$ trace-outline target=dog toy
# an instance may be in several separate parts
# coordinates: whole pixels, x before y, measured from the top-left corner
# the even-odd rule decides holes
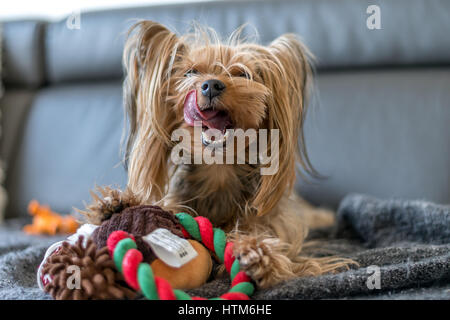
[[[84,246],[83,244],[84,236],[80,236],[75,244],[71,244],[64,242],[58,251],[49,257],[43,268],[42,272],[49,275],[52,279],[45,285],[44,290],[52,295],[53,298],[59,300],[79,300],[102,299],[122,299],[126,298],[131,299],[135,297],[136,293],[127,286],[121,274],[116,269],[106,247],[98,250],[94,242],[89,238]],[[77,275],[81,278],[76,280]]]
[[[158,259],[151,247],[143,238],[145,236],[160,228],[164,228],[177,237],[184,238],[183,228],[176,217],[171,212],[165,211],[158,206],[146,205],[128,207],[121,212],[113,214],[106,220],[93,232],[91,236],[93,240],[99,248],[107,246],[108,237],[115,231],[126,232],[133,235],[133,239],[137,248],[141,253],[144,261],[151,265],[155,274],[168,280],[172,287],[179,289],[190,289],[199,287],[206,282],[209,277],[212,270],[212,263],[211,256],[208,250],[195,239],[188,239],[189,242],[198,255],[190,261],[178,268],[169,266],[160,259]]]
[[[54,235],[58,233],[65,234],[70,234],[75,233],[79,225],[73,216],[62,216],[52,211],[51,211],[50,207],[40,205],[38,201],[32,200],[28,206],[28,210],[29,214],[33,216],[32,224],[24,226],[23,231],[29,234],[37,235],[42,234]]]
[[[168,230],[173,234],[179,237],[183,237],[182,228],[175,216],[170,212],[164,210],[157,206],[145,205],[140,205],[129,207],[119,212],[112,214],[109,218],[105,219],[99,227],[90,235],[99,248],[105,247],[109,236],[113,231],[120,230],[128,232],[134,236],[139,249],[143,254],[146,262],[151,263],[157,258],[148,243],[144,241],[142,237],[152,232],[158,228],[164,228]]]
[[[87,254],[93,245],[108,251],[116,269],[131,289],[142,292],[147,299],[189,299],[200,300],[205,298],[197,297],[190,297],[184,290],[198,287],[205,283],[211,274],[212,266],[212,256],[218,263],[223,263],[231,278],[231,290],[215,299],[246,300],[255,291],[250,277],[240,270],[239,260],[233,256],[233,242],[227,242],[225,233],[221,230],[213,227],[210,221],[204,217],[193,217],[186,213],[173,214],[157,206],[139,205],[124,192],[116,192],[111,189],[100,189],[103,198],[95,197],[96,203],[88,207],[88,212],[81,212],[87,216],[92,224],[85,224],[73,235],[68,238],[69,244],[56,243],[48,249],[37,273],[38,283],[42,289],[52,290],[54,297],[73,299],[80,298],[94,298],[93,291],[86,292],[87,288],[95,287],[94,279],[85,289],[84,293],[67,293],[61,287],[65,279],[61,272],[67,271],[68,265],[61,264],[62,259],[67,259],[67,254],[62,258],[57,258],[59,251],[64,252],[70,244],[79,246],[72,249],[79,253],[81,243],[79,239],[83,236],[90,239],[85,250]],[[94,297],[99,298],[105,297],[100,289]],[[177,244],[187,251],[172,250]],[[178,256],[179,264],[175,265],[171,259]],[[62,280],[53,281],[53,277],[58,274]],[[89,254],[89,258],[95,264],[98,257],[93,258]],[[174,255],[169,260],[167,255],[169,251]],[[50,261],[56,269],[47,265]],[[185,255],[189,258],[184,260]]]
[[[185,292],[179,289],[174,289],[169,282],[165,279],[156,275],[149,263],[143,262],[143,255],[138,249],[136,242],[131,235],[123,231],[115,231],[108,236],[107,245],[117,269],[122,272],[127,283],[130,287],[137,291],[141,291],[146,298],[152,300],[207,300],[206,298],[198,297],[191,297]],[[233,254],[233,242],[227,242],[225,234],[221,229],[213,228],[211,223],[206,217],[198,217],[194,218],[186,213],[180,213],[175,215],[182,226],[182,231],[186,238],[192,238],[200,242],[208,248],[214,255],[220,263],[224,263],[227,271],[230,275],[231,281],[231,289],[226,293],[213,300],[248,300],[250,295],[254,293],[254,286],[246,273],[240,270],[239,260],[236,259]]]

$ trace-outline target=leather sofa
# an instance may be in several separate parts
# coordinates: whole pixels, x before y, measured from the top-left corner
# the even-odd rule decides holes
[[[6,167],[6,186],[9,196],[7,217],[25,216],[27,203],[33,198],[51,205],[56,212],[70,212],[72,207],[82,207],[84,201],[91,200],[88,191],[96,184],[126,185],[126,172],[120,161],[120,143],[124,121],[121,84],[123,77],[121,58],[125,36],[134,19],[152,19],[183,33],[193,19],[210,26],[226,36],[241,24],[248,23],[258,31],[261,43],[267,43],[283,33],[292,32],[299,34],[316,57],[317,76],[315,96],[311,103],[306,123],[306,141],[312,163],[325,178],[311,181],[299,180],[296,187],[305,198],[316,204],[335,208],[346,193],[359,192],[385,198],[417,198],[450,204],[450,2],[443,0],[352,0],[254,1],[246,0],[151,6],[116,10],[81,12],[80,29],[68,29],[65,18],[55,22],[31,20],[23,21],[4,21],[3,26],[4,67],[3,80],[6,90],[0,104],[2,115],[2,138],[0,151]],[[376,4],[381,9],[381,30],[367,28],[367,6]]]

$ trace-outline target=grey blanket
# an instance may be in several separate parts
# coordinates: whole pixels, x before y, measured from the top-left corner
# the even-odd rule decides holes
[[[349,195],[342,202],[337,213],[338,222],[335,228],[314,231],[310,235],[310,239],[322,241],[321,250],[355,259],[360,266],[338,274],[294,279],[267,290],[258,290],[252,298],[259,299],[450,299],[450,206],[443,206],[421,201],[380,200],[360,195]],[[0,299],[50,299],[48,295],[40,291],[36,284],[36,270],[48,246],[59,238],[25,236],[19,229],[21,223],[12,221],[0,229]],[[229,283],[226,279],[216,279],[189,293],[210,297],[219,295],[228,289]]]

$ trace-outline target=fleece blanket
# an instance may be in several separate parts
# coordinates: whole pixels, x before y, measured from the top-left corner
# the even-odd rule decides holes
[[[341,203],[337,213],[337,225],[332,228],[312,231],[309,238],[320,242],[321,254],[330,253],[354,259],[360,265],[342,273],[293,279],[266,290],[258,290],[252,298],[259,299],[450,299],[450,206],[439,205],[422,201],[380,200],[362,195],[348,195]],[[23,222],[15,220],[0,228],[0,299],[50,299],[50,296],[40,291],[36,283],[36,270],[48,246],[62,238],[26,236],[19,230]],[[227,291],[230,282],[224,277],[209,282],[200,288],[190,291],[191,294],[209,297],[214,297]]]

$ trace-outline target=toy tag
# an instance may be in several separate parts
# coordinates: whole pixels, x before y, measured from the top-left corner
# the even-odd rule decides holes
[[[150,245],[157,257],[169,266],[178,268],[190,261],[198,255],[196,251],[188,241],[175,235],[168,230],[160,227],[142,238]]]

